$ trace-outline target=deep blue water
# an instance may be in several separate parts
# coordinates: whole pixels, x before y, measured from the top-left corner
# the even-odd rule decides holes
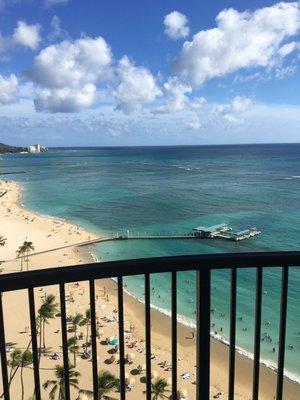
[[[179,232],[188,231],[199,225],[210,225],[224,222],[239,230],[256,225],[262,231],[262,235],[237,244],[220,240],[198,241],[171,240],[110,242],[96,246],[95,252],[100,259],[107,260],[166,255],[267,250],[300,250],[300,144],[284,145],[212,146],[190,147],[122,148],[76,149],[52,149],[48,154],[32,155],[5,155],[0,162],[0,173],[11,173],[2,177],[20,181],[24,187],[23,201],[27,207],[43,213],[71,220],[97,232],[114,233],[121,230],[149,231],[153,232],[170,231]],[[277,352],[280,279],[281,269],[275,270],[266,269],[264,273],[264,286],[262,331],[271,335],[272,343],[262,341],[262,357],[276,363]],[[243,317],[243,321],[237,321],[238,344],[250,353],[253,349],[253,322],[255,278],[254,271],[246,270],[238,273],[238,315]],[[286,365],[289,371],[300,376],[300,273],[291,270],[289,292],[289,316],[286,342],[294,345],[294,350],[286,350]],[[212,316],[213,328],[226,339],[228,335],[229,285],[229,271],[213,273],[212,307],[218,310]],[[190,322],[194,320],[195,292],[193,272],[180,275],[178,292],[179,312],[184,319]],[[170,277],[166,274],[152,277],[155,287],[151,300],[154,305],[165,310],[170,309]],[[143,282],[137,277],[127,281],[128,289],[138,297],[143,298]]]

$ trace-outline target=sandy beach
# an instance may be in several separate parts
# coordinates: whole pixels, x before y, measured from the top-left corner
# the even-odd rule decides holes
[[[96,234],[85,230],[69,222],[39,215],[24,208],[21,203],[21,187],[13,182],[0,181],[0,193],[7,192],[0,199],[0,232],[7,240],[5,246],[0,247],[1,274],[20,271],[21,267],[20,259],[16,259],[16,251],[24,240],[32,241],[35,249],[33,254],[29,256],[29,270],[52,267],[62,267],[93,261],[88,246],[82,248],[76,247],[78,243],[96,238]],[[136,367],[145,365],[144,320],[144,305],[125,293],[125,353],[130,361],[126,366],[126,372],[131,385],[131,390],[127,392],[127,399],[141,399],[145,397],[145,372],[139,373]],[[98,280],[96,287],[96,307],[99,337],[97,341],[98,345],[98,370],[106,369],[118,376],[119,367],[113,345],[106,345],[106,338],[118,338],[116,283],[112,280]],[[6,337],[6,342],[11,345],[7,354],[8,358],[13,348],[25,349],[30,341],[29,314],[26,290],[12,293],[5,293],[3,297]],[[171,374],[170,364],[171,330],[170,318],[152,309],[151,317],[152,327],[152,351],[154,355],[152,362],[153,375],[170,379]],[[195,396],[195,340],[192,336],[191,328],[178,324],[178,388],[187,390],[187,399],[193,400]],[[56,364],[62,364],[62,359],[60,317],[55,317],[46,328],[46,350],[41,357],[40,366],[41,383],[54,378],[54,368]],[[228,373],[228,347],[211,338],[211,399],[221,392],[219,399],[227,399]],[[252,361],[237,352],[236,357],[236,400],[251,400],[252,376]],[[89,290],[86,281],[66,285],[67,305],[67,314],[70,318],[78,313],[83,314],[89,307]],[[76,333],[80,350],[77,356],[76,369],[80,373],[79,386],[84,389],[92,389],[92,366],[90,360],[82,358],[87,326],[81,326]],[[276,387],[276,373],[262,364],[260,376],[260,400],[274,400]],[[285,378],[284,393],[284,400],[300,400],[300,385]],[[46,294],[54,294],[59,303],[59,290],[58,286],[35,289],[36,307],[39,308]],[[25,395],[24,400],[33,395],[33,373],[32,366],[24,368]],[[21,399],[20,386],[20,370],[12,380],[11,389],[12,399]],[[42,389],[42,399],[49,399],[49,391]],[[68,337],[75,336],[70,323]],[[78,391],[72,390],[72,399],[76,399]],[[118,398],[119,393],[111,393],[112,397]],[[58,355],[58,360],[53,359],[53,355]],[[22,268],[26,270],[25,263]]]

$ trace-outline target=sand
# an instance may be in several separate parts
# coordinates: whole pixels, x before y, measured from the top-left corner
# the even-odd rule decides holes
[[[20,260],[16,260],[16,251],[25,239],[33,242],[36,254],[29,256],[29,270],[52,267],[63,267],[92,261],[88,246],[84,248],[75,246],[81,242],[94,239],[97,235],[68,222],[39,215],[25,209],[20,203],[21,189],[17,183],[0,181],[0,192],[8,191],[0,200],[0,234],[7,238],[6,246],[0,248],[0,255],[2,274],[19,271],[21,267]],[[127,399],[145,399],[145,373],[137,374],[137,366],[145,364],[144,321],[144,305],[125,293],[124,297],[126,341],[125,353],[132,354],[132,363],[126,365],[126,372],[132,381],[132,390],[127,392]],[[114,346],[104,344],[107,337],[118,337],[116,283],[111,280],[98,280],[96,286],[96,310],[100,336],[97,341],[98,347],[98,366],[100,370],[106,369],[119,376],[119,366],[116,360],[109,364]],[[30,341],[28,299],[26,290],[3,294],[6,342],[12,344],[12,348],[25,349]],[[171,374],[170,365],[171,329],[170,318],[152,309],[151,315],[152,333],[152,351],[155,357],[152,361],[152,371],[156,371],[158,376],[170,379]],[[178,388],[187,390],[189,400],[195,399],[195,341],[192,337],[190,328],[178,324]],[[61,335],[60,318],[56,317],[46,328],[46,352],[41,356],[40,369],[41,383],[54,378],[54,368],[56,364],[62,364]],[[219,392],[224,393],[218,398],[226,400],[228,381],[228,347],[212,338],[211,343],[211,398]],[[236,400],[251,399],[252,375],[252,361],[236,352]],[[73,316],[77,313],[84,313],[89,307],[89,290],[86,282],[66,285],[67,303],[67,315]],[[80,372],[79,387],[86,389],[92,389],[92,365],[90,360],[85,360],[81,357],[83,352],[82,346],[85,342],[86,326],[79,327],[78,336],[81,332],[84,338],[77,341],[81,352],[77,355],[76,370]],[[276,386],[276,374],[262,364],[260,378],[260,400],[273,400]],[[284,393],[284,400],[295,400],[300,398],[300,385],[285,378]],[[39,307],[45,294],[54,294],[59,303],[59,291],[58,286],[35,289],[36,307]],[[33,373],[32,366],[24,368],[25,395],[23,399],[27,399],[33,394]],[[20,370],[11,383],[11,399],[21,399]],[[47,400],[49,391],[42,390],[42,398]],[[190,375],[185,381],[180,375],[187,371]],[[55,361],[51,358],[55,352],[61,358]],[[72,399],[76,399],[78,391],[72,391]],[[111,393],[113,397],[118,398],[119,393]],[[74,335],[70,328],[69,337]],[[26,270],[26,262],[22,268]],[[166,367],[161,366],[166,361]]]

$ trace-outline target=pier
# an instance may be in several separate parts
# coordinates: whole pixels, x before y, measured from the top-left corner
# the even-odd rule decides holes
[[[120,232],[118,232],[114,235],[110,237],[104,237],[96,239],[80,244],[81,246],[103,242],[117,240],[147,240],[192,239],[196,240],[199,239],[219,239],[237,242],[248,239],[262,233],[255,227],[236,232],[233,232],[231,227],[223,223],[222,224],[206,227],[202,226],[195,228],[189,232],[152,232],[138,231],[138,232],[127,230]]]
[[[81,247],[95,244],[103,242],[122,240],[164,240],[179,239],[183,240],[190,239],[196,240],[205,239],[216,239],[227,240],[237,242],[248,239],[261,234],[261,231],[254,227],[236,232],[232,232],[232,228],[225,223],[208,227],[201,226],[196,228],[189,232],[162,232],[158,233],[150,232],[145,232],[125,230],[121,232],[117,232],[115,235],[98,237],[99,238],[84,241],[70,244],[37,252],[31,253],[31,256],[34,256],[72,247]],[[10,260],[0,260],[0,264],[4,262],[13,261],[16,259]]]

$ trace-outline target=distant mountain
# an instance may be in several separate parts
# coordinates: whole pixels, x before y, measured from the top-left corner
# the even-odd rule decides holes
[[[7,153],[19,153],[23,151],[27,151],[27,148],[12,146],[7,145],[2,143],[0,143],[0,154]]]

